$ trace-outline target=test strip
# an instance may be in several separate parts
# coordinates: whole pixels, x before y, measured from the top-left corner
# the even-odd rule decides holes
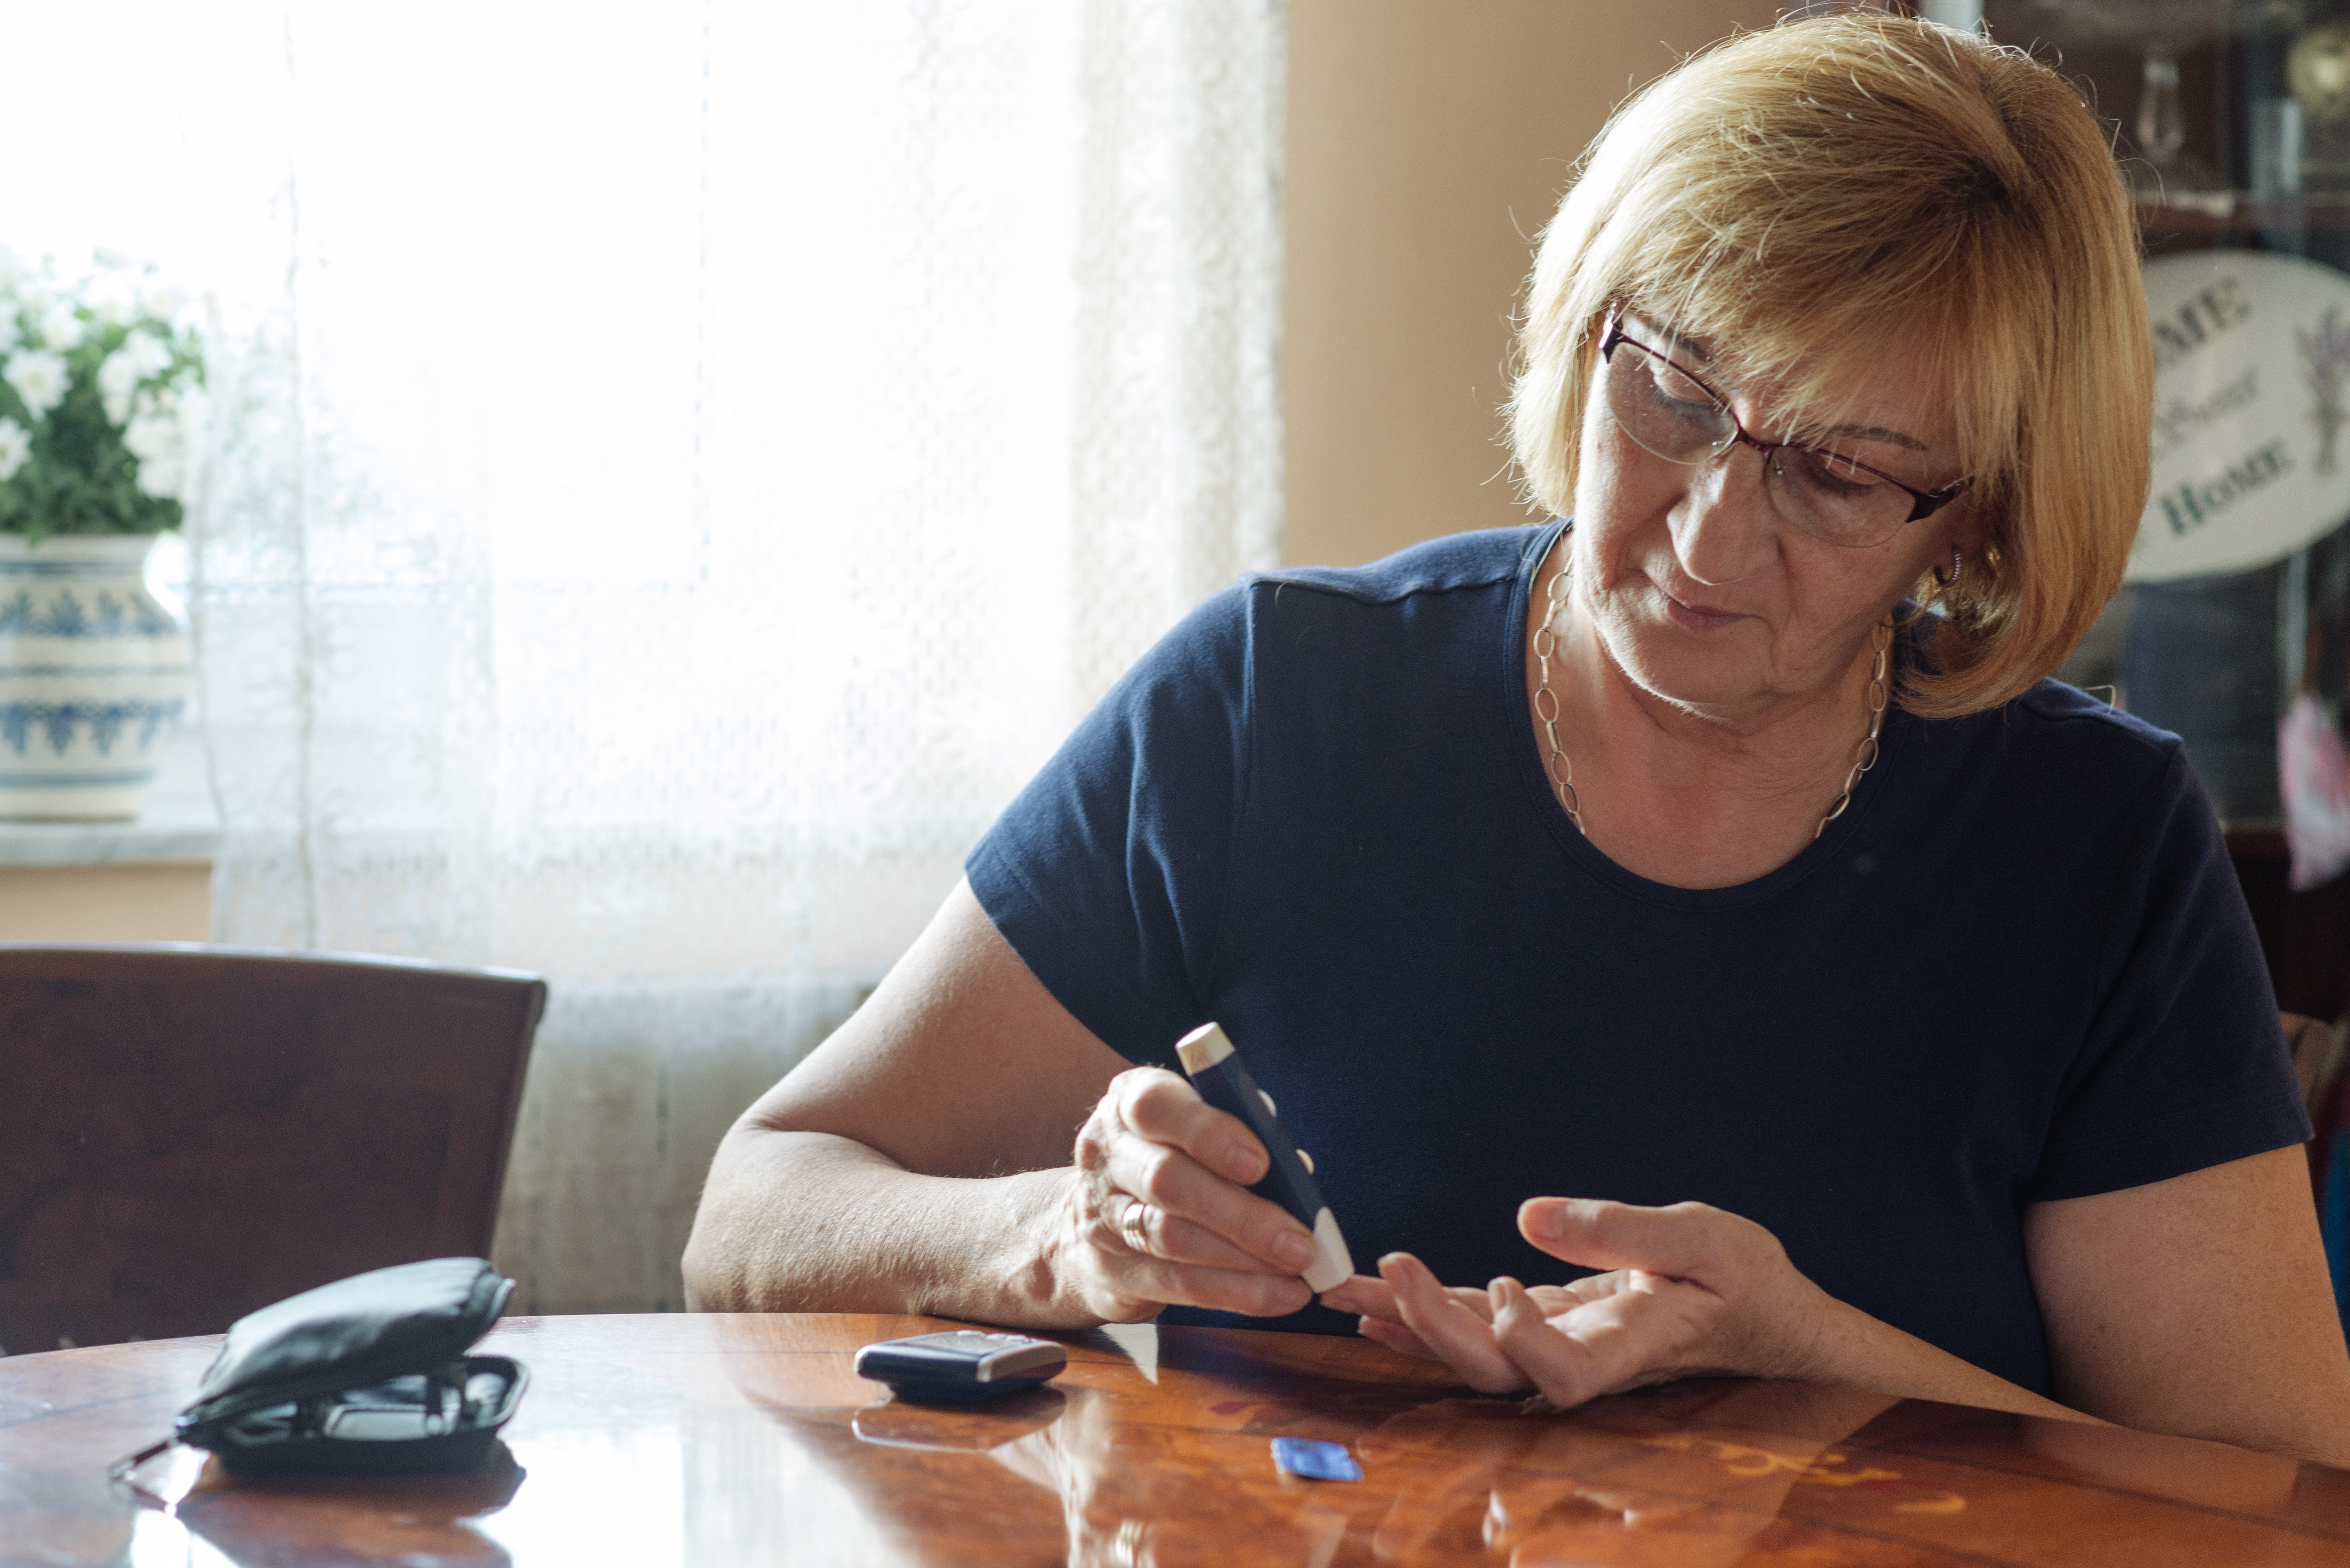
[[[1309,1480],[1345,1481],[1361,1481],[1363,1469],[1343,1443],[1295,1438],[1276,1438],[1272,1440],[1272,1453],[1277,1468],[1284,1473]]]

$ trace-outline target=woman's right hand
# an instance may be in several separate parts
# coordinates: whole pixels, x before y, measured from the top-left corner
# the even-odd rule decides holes
[[[1084,1316],[1108,1322],[1147,1321],[1168,1304],[1184,1304],[1256,1316],[1284,1315],[1305,1307],[1313,1296],[1301,1277],[1315,1252],[1310,1232],[1279,1206],[1245,1189],[1267,1172],[1268,1158],[1261,1143],[1240,1120],[1207,1106],[1186,1080],[1164,1069],[1142,1067],[1118,1074],[1077,1134],[1069,1181],[1045,1257],[1058,1293]]]

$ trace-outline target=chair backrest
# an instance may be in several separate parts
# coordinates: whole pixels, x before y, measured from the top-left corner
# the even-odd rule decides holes
[[[265,952],[199,946],[66,947],[0,943],[0,1346],[8,1352],[223,1331],[239,1315],[301,1290],[366,1269],[442,1255],[487,1256],[530,1042],[547,994],[536,978],[390,960]]]
[[[2334,1026],[2317,1019],[2285,1012],[2280,1013],[2280,1021],[2306,1107],[2314,1118],[2318,1116],[2327,1090],[2334,1086],[2343,1063],[2344,1041]]]

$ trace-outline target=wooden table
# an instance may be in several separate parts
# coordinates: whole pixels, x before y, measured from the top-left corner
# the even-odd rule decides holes
[[[2350,1564],[2350,1473],[2194,1442],[1758,1381],[1690,1382],[1562,1414],[1468,1395],[1440,1373],[1361,1341],[1212,1330],[1116,1330],[1070,1336],[1072,1365],[1054,1385],[976,1410],[899,1406],[849,1369],[859,1344],[946,1325],[912,1317],[671,1315],[511,1319],[483,1346],[528,1362],[534,1380],[495,1469],[459,1478],[240,1484],[190,1457],[157,1465],[176,1512],[139,1507],[103,1479],[107,1463],[160,1436],[195,1386],[216,1342],[187,1338],[0,1359],[0,1564],[403,1563],[409,1568],[485,1568],[498,1564],[1035,1563],[1144,1564],[1505,1562],[1530,1564]],[[1271,1464],[1268,1438],[1283,1434],[1347,1442],[1366,1470],[1359,1485],[1283,1479]]]

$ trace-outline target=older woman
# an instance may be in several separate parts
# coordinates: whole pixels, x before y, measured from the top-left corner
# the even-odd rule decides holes
[[[967,882],[862,1012],[749,1111],[719,1153],[686,1265],[700,1306],[913,1310],[1045,1328],[1149,1317],[1351,1331],[1449,1361],[1482,1389],[1539,1388],[1563,1402],[1699,1370],[1767,1375],[2144,1426],[2350,1462],[2350,1362],[2334,1315],[2297,1145],[2307,1134],[2260,958],[2213,820],[2176,741],[2045,680],[2116,587],[2146,489],[2150,372],[2131,217],[2096,122],[2043,67],[1970,36],[1885,17],[1813,21],[1747,36],[1684,65],[1617,115],[1544,238],[1532,286],[1512,431],[1534,497],[1574,522],[1439,540],[1365,569],[1267,573],[1210,600],[1120,683],[970,857]],[[1175,1039],[1211,1017],[1242,1044],[1357,1247],[1382,1262],[1310,1304],[1303,1227],[1248,1190],[1264,1151],[1170,1072]]]

